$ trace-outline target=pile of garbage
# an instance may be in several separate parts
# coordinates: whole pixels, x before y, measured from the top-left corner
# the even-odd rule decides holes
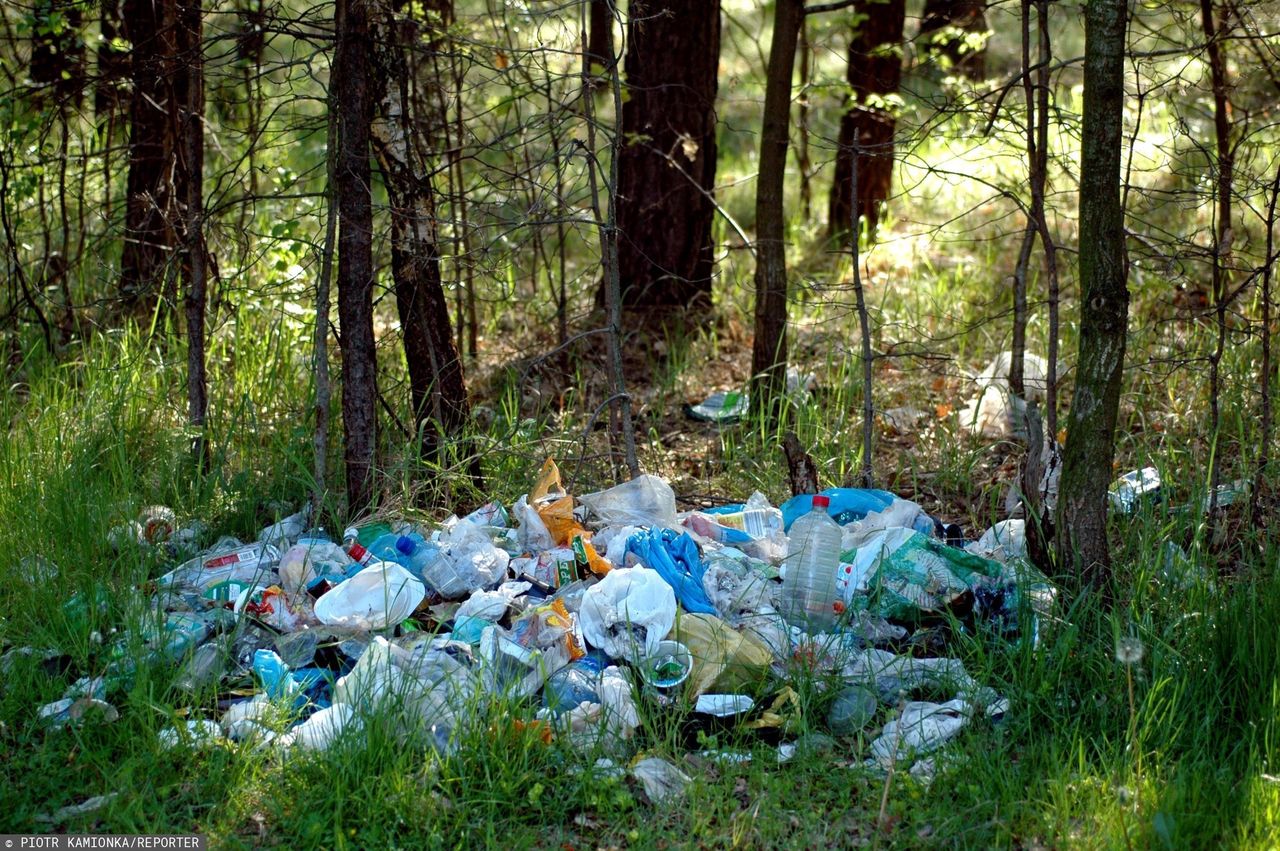
[[[827,728],[837,737],[862,733],[870,740],[868,765],[882,768],[926,759],[979,715],[999,719],[1009,702],[969,676],[960,660],[934,655],[940,643],[924,639],[940,631],[984,629],[1011,640],[1032,641],[1054,590],[1026,563],[1021,521],[1004,521],[964,548],[944,540],[944,526],[915,504],[882,490],[832,489],[774,506],[759,492],[743,503],[680,513],[670,485],[651,474],[578,499],[566,492],[554,461],[545,462],[532,489],[509,508],[496,502],[436,526],[372,521],[331,537],[300,512],[262,530],[253,544],[226,538],[148,584],[150,629],[140,636],[118,635],[103,676],[78,680],[60,700],[39,709],[40,721],[53,728],[118,717],[108,698],[142,663],[177,665],[176,688],[224,699],[194,703],[186,721],[161,733],[164,745],[191,747],[231,740],[266,748],[324,750],[382,717],[401,735],[423,734],[443,753],[453,749],[470,724],[490,725],[495,713],[528,707],[521,720],[585,752],[630,757],[642,718],[665,712],[774,734],[782,760],[795,749],[799,678],[828,705]],[[177,528],[171,513],[154,510],[116,535],[151,547],[191,542],[198,533]],[[654,798],[680,779],[675,767],[651,757],[631,766]],[[226,699],[229,684],[248,684],[253,692]]]

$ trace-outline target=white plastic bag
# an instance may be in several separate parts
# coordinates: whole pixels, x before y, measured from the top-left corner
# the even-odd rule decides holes
[[[676,515],[675,496],[668,483],[656,476],[646,474],[604,491],[582,495],[578,500],[605,525],[628,525],[669,528],[676,528]]]
[[[656,652],[659,643],[669,632],[675,620],[676,602],[674,591],[656,571],[642,567],[613,570],[584,594],[578,621],[588,642],[601,649],[611,657],[635,661]]]
[[[1025,559],[1027,555],[1025,524],[1025,519],[1008,519],[999,522],[987,530],[977,542],[971,543],[964,548],[969,553],[1004,563],[1017,559]]]
[[[632,768],[632,774],[641,784],[651,803],[658,804],[680,796],[691,781],[690,777],[681,771],[669,761],[655,757],[648,757],[637,762]]]
[[[296,595],[318,576],[326,572],[321,568],[330,566],[340,568],[352,561],[338,544],[327,542],[314,544],[298,544],[288,549],[283,555],[277,568],[283,589],[290,595]]]
[[[492,587],[505,578],[511,557],[506,551],[496,547],[485,528],[465,520],[456,522],[440,540],[444,551],[441,556],[424,568],[424,573],[437,592],[447,599],[459,598],[479,588]]]
[[[341,583],[320,597],[315,604],[315,615],[324,625],[345,626],[366,630],[381,629],[404,620],[419,606],[426,594],[425,585],[400,565],[388,562],[375,562],[351,578]]]
[[[936,528],[933,519],[917,504],[908,500],[896,498],[882,511],[871,513],[861,520],[844,528],[841,545],[843,550],[862,547],[875,536],[886,530],[902,528],[910,529],[932,537]]]
[[[517,536],[518,543],[522,551],[526,553],[538,553],[554,547],[555,543],[549,531],[535,509],[528,504],[527,496],[521,496],[518,501],[514,504],[512,512],[518,523]]]
[[[281,747],[296,745],[304,750],[313,751],[327,750],[345,731],[359,729],[361,722],[352,706],[340,703],[336,703],[331,706],[317,711],[304,722],[291,730],[279,742]]]
[[[455,613],[454,618],[474,617],[496,622],[502,618],[514,599],[533,587],[530,582],[507,582],[494,591],[477,590],[465,601],[461,605]]]

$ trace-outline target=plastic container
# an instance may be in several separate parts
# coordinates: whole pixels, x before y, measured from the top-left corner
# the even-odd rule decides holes
[[[840,561],[841,529],[828,514],[830,500],[826,495],[812,497],[812,509],[796,521],[791,528],[779,609],[788,622],[810,632],[822,632],[831,630],[843,605],[836,584]]]
[[[423,578],[425,569],[439,556],[440,550],[439,546],[426,540],[417,532],[399,536],[394,544],[395,554],[395,559],[418,578]]]
[[[655,652],[646,657],[640,666],[641,675],[645,682],[659,689],[671,689],[683,683],[690,675],[693,665],[693,655],[687,646],[674,640],[667,639],[660,642]]]
[[[599,687],[603,670],[610,664],[608,658],[597,650],[561,669],[548,678],[543,694],[543,701],[545,706],[558,714],[574,709],[583,702],[600,703]]]
[[[846,687],[837,693],[828,713],[828,727],[835,735],[850,735],[866,727],[873,719],[879,707],[878,697],[872,690],[860,685],[852,685]]]

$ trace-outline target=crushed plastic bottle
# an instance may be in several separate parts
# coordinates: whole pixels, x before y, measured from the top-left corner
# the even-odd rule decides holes
[[[544,691],[543,700],[545,706],[558,714],[571,710],[585,702],[592,703],[600,703],[599,689],[602,673],[609,664],[609,658],[597,650],[561,669],[548,678]]]

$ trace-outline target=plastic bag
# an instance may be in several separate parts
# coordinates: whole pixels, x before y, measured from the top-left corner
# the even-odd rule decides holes
[[[511,557],[506,551],[496,547],[485,528],[465,520],[456,522],[441,539],[440,543],[445,549],[436,559],[423,568],[423,576],[439,594],[447,599],[460,598],[479,588],[490,587],[504,580]]]
[[[326,625],[345,626],[368,630],[381,629],[404,620],[415,610],[426,596],[425,585],[397,563],[376,562],[321,596],[315,603],[315,615]]]
[[[897,497],[891,492],[875,489],[847,488],[830,488],[820,492],[830,499],[828,510],[829,514],[838,524],[843,525],[862,519],[871,513],[881,511],[889,506]],[[792,523],[812,509],[813,495],[804,494],[793,497],[782,504],[781,509],[785,530],[789,531]]]
[[[779,586],[773,582],[760,570],[755,569],[750,562],[712,553],[702,579],[702,585],[708,599],[721,617],[732,620],[741,613],[757,613],[767,607],[773,607]]]
[[[972,554],[1004,563],[1017,559],[1025,559],[1027,555],[1025,523],[1025,519],[1007,519],[997,523],[986,531],[979,540],[966,546],[965,550]]]
[[[842,549],[851,549],[860,547],[878,533],[889,529],[906,528],[933,537],[937,528],[933,518],[929,515],[917,504],[911,501],[895,498],[885,509],[871,513],[861,520],[846,527],[842,539]]]
[[[476,590],[458,609],[454,615],[455,619],[459,618],[474,617],[496,622],[503,617],[514,598],[526,592],[533,586],[529,582],[507,582],[494,591]]]
[[[608,666],[602,672],[596,689],[600,702],[583,702],[556,718],[553,710],[546,709],[539,711],[539,717],[551,721],[566,733],[571,743],[583,750],[591,750],[598,746],[611,751],[619,750],[622,743],[630,739],[640,722],[631,683],[617,666]]]
[[[889,618],[909,620],[924,612],[938,612],[966,591],[999,587],[1002,583],[1002,565],[971,554],[915,532],[891,552],[881,557],[870,581],[870,596],[865,605],[854,605]]]
[[[586,640],[612,657],[635,661],[655,652],[660,641],[667,635],[675,621],[676,601],[672,588],[656,571],[641,567],[612,571],[584,594],[579,614],[579,623]]]
[[[306,588],[318,577],[330,573],[338,572],[352,561],[339,545],[329,542],[309,544],[298,544],[288,549],[281,558],[278,568],[282,586],[289,595],[296,595]]]
[[[315,712],[308,719],[291,730],[278,740],[278,746],[285,747],[296,745],[304,750],[313,751],[320,751],[328,749],[345,733],[359,731],[361,722],[353,706],[337,703],[332,706]]]
[[[657,476],[644,474],[624,483],[600,492],[582,495],[578,500],[605,525],[629,525],[672,528],[676,526],[676,513],[675,496],[669,484]]]
[[[656,805],[680,796],[691,781],[690,777],[682,772],[667,760],[654,757],[639,760],[632,768],[632,774],[641,784],[650,801]]]
[[[671,586],[680,602],[687,611],[712,615],[719,614],[707,596],[702,584],[705,568],[696,543],[688,533],[676,534],[673,530],[657,528],[631,536],[627,543],[627,552],[636,556],[643,565],[656,571]]]
[[[549,531],[536,510],[530,505],[527,496],[521,496],[514,506],[512,512],[518,522],[517,537],[518,544],[521,550],[526,553],[538,553],[554,547],[555,543]]]
[[[709,692],[724,693],[754,692],[764,681],[775,656],[766,644],[753,636],[740,633],[718,618],[700,614],[681,615],[668,637],[687,646],[694,658],[694,665],[686,686],[691,696],[698,696]]]

